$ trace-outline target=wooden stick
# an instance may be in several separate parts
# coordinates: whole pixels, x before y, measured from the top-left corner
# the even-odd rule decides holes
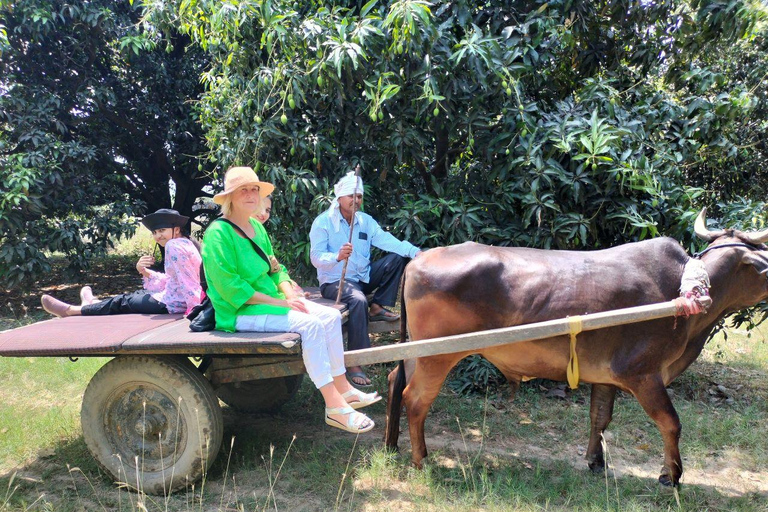
[[[354,228],[357,203],[356,198],[358,190],[360,171],[360,166],[358,162],[355,168],[355,187],[353,195],[352,211],[352,215],[349,232],[348,243],[352,243],[353,232]],[[344,262],[340,279],[337,296],[335,303],[336,305],[340,304],[349,258],[348,256]]]
[[[570,331],[570,319],[564,318],[555,320],[462,334],[369,348],[345,353],[345,363],[346,367],[367,365],[441,354],[478,351],[488,347],[569,335]],[[678,302],[674,301],[581,315],[582,331],[586,331],[680,315]],[[705,309],[711,304],[711,298],[703,297],[698,300]]]

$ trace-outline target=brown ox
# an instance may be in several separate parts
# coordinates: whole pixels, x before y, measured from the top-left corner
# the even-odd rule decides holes
[[[689,257],[677,241],[666,237],[593,252],[549,251],[520,248],[499,248],[470,243],[430,250],[409,264],[404,282],[403,309],[412,340],[440,337],[674,300],[678,295],[684,267]],[[577,347],[581,381],[592,384],[590,415],[591,431],[586,459],[595,472],[605,467],[600,435],[610,423],[617,388],[633,394],[657,426],[663,438],[665,459],[659,482],[677,486],[683,469],[678,445],[681,424],[665,387],[697,358],[714,326],[726,315],[768,298],[768,248],[762,243],[768,240],[768,230],[758,233],[745,233],[733,230],[707,231],[704,210],[696,220],[696,234],[711,243],[701,257],[710,278],[712,304],[708,312],[686,318],[668,318],[580,333]],[[419,468],[427,452],[424,437],[424,423],[430,407],[450,370],[463,358],[478,353],[494,364],[517,389],[522,375],[564,381],[569,357],[568,336],[408,360],[390,373],[387,413],[386,446],[396,449],[402,400],[407,412],[414,464]]]

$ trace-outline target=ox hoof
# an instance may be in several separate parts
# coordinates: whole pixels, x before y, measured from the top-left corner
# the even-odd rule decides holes
[[[606,468],[605,460],[602,454],[593,454],[586,457],[587,462],[590,470],[593,474],[603,474]]]
[[[391,445],[385,444],[385,450],[389,453],[394,454],[398,454],[400,451],[398,446],[396,445]]]
[[[667,487],[679,487],[679,482],[674,481],[667,472],[668,471],[664,470],[658,479],[661,485]]]
[[[597,462],[592,462],[588,463],[589,468],[592,473],[595,474],[600,475],[604,474],[605,470],[606,470],[607,466],[604,462],[605,461],[599,461]]]

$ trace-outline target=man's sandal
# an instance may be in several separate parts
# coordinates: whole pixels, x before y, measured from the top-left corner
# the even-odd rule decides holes
[[[365,393],[354,388],[353,388],[341,395],[353,409],[359,409],[375,403],[383,399],[376,392],[370,393]],[[357,398],[353,401],[350,401],[351,398]]]
[[[352,407],[348,407],[331,408],[325,407],[325,420],[328,425],[348,432],[358,434],[367,432],[373,429],[375,425],[373,421],[363,413],[356,412]],[[332,415],[340,415],[343,414],[348,414],[346,423],[330,417]]]
[[[374,315],[369,315],[369,321],[372,322],[381,321],[388,322],[392,322],[396,321],[400,319],[400,315],[393,312],[386,308],[382,306],[380,311]]]
[[[353,372],[347,371],[346,375],[349,382],[354,386],[367,388],[373,386],[366,374],[362,371],[358,372]],[[368,381],[368,383],[359,383],[354,380],[355,378]]]

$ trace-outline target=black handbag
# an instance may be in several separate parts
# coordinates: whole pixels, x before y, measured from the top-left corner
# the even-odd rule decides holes
[[[200,304],[192,308],[186,318],[190,320],[190,330],[194,332],[201,332],[214,330],[216,324],[214,308],[210,298],[206,295]],[[265,260],[270,267],[270,274],[277,273],[280,269],[279,264],[274,257],[269,258],[259,246],[243,232],[241,228],[227,219],[220,218],[216,220],[228,223],[250,241],[254,249],[261,258]]]
[[[194,332],[201,332],[213,330],[216,324],[214,307],[210,299],[207,295],[202,301],[202,302],[193,308],[187,316],[190,321],[190,330]]]

